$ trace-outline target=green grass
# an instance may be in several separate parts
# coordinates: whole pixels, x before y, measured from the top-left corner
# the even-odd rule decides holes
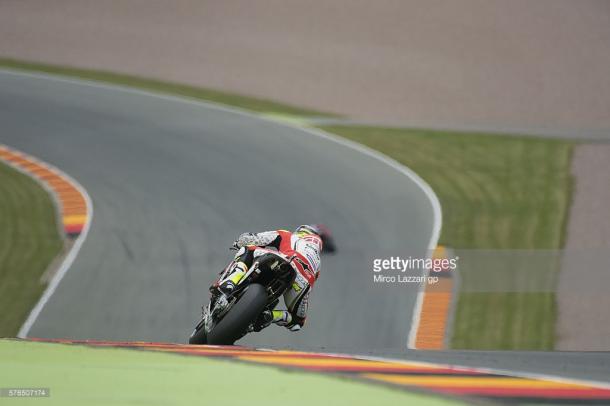
[[[321,112],[314,110],[296,107],[263,99],[238,95],[220,91],[191,86],[148,78],[104,71],[60,66],[31,62],[21,61],[0,57],[0,67],[29,71],[39,72],[104,82],[128,86],[154,92],[171,94],[224,104],[262,113],[293,116],[316,117],[335,117],[335,115]]]
[[[354,405],[389,405],[406,404],[429,405],[446,405],[458,403],[449,400],[361,382],[345,378],[228,361],[147,351],[123,349],[93,348],[81,346],[1,340],[0,345],[0,386],[5,388],[14,387],[41,387],[50,389],[50,397],[27,399],[3,399],[2,405],[110,405],[247,405],[263,403],[267,405]]]
[[[61,250],[63,244],[57,228],[54,205],[48,193],[37,183],[29,177],[0,162],[0,310],[0,337],[14,336],[45,288],[40,279],[49,264]]]
[[[458,249],[540,250],[561,248],[570,201],[572,181],[570,166],[573,143],[565,141],[509,136],[417,130],[335,126],[324,129],[380,151],[411,168],[429,183],[439,198],[443,213],[443,225],[440,243]],[[452,348],[483,349],[553,349],[556,314],[555,299],[552,293],[523,292],[519,293],[483,292],[463,292],[459,297],[452,341]],[[460,271],[463,286],[475,283],[479,272],[494,272],[494,269],[475,270],[462,267]],[[536,277],[545,281],[546,286],[553,285],[557,267],[547,266]]]

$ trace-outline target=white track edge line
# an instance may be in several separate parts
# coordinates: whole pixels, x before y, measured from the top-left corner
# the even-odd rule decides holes
[[[430,251],[435,249],[439,238],[442,225],[442,212],[440,202],[431,187],[418,175],[414,171],[382,153],[359,143],[328,133],[323,130],[300,126],[296,124],[272,119],[262,114],[235,107],[189,97],[177,96],[149,91],[98,81],[41,73],[25,72],[0,67],[0,72],[11,75],[21,76],[52,80],[74,84],[107,89],[112,89],[129,93],[143,95],[195,105],[199,105],[218,110],[238,114],[295,129],[329,140],[362,153],[383,162],[406,176],[420,188],[429,200],[433,211],[433,224],[431,236],[428,245]],[[417,296],[407,341],[407,348],[415,349],[414,343],[420,320],[420,315],[423,298],[423,291],[421,287]]]
[[[43,166],[63,178],[74,186],[84,198],[87,206],[87,219],[81,232],[74,242],[70,250],[49,282],[41,297],[32,309],[17,334],[17,338],[26,338],[35,322],[43,309],[79,253],[80,249],[88,234],[93,215],[93,206],[90,197],[84,188],[74,179],[61,170],[54,166],[35,157],[14,148],[4,145],[11,152],[17,153],[30,160]],[[43,187],[51,196],[58,211],[61,206],[57,194],[44,181],[20,167],[5,160],[1,160],[13,168],[26,175]],[[60,212],[57,217],[61,223],[63,219]],[[65,234],[63,227],[60,231]]]

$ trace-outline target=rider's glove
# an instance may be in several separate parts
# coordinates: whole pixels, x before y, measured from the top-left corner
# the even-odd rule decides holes
[[[232,247],[229,249],[236,250],[237,250],[243,246],[251,244],[251,241],[255,238],[255,234],[251,233],[247,232],[249,233],[243,233],[239,236],[237,240],[234,241]]]

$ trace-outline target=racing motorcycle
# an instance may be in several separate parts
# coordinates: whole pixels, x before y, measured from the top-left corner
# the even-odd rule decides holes
[[[228,294],[213,292],[209,303],[202,308],[202,317],[196,326],[189,339],[189,344],[201,344],[230,345],[247,334],[261,329],[270,323],[262,320],[263,312],[273,310],[286,290],[294,283],[298,270],[294,262],[301,260],[295,255],[288,257],[280,252],[265,248],[257,248],[254,252],[254,259],[253,264],[232,291]],[[230,263],[221,274],[221,279],[226,278],[234,262]]]

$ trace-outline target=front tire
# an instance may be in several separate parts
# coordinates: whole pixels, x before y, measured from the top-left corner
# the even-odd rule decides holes
[[[233,306],[224,317],[207,335],[207,344],[218,345],[233,345],[236,340],[240,338],[251,323],[255,321],[264,309],[267,304],[267,293],[265,287],[259,284],[250,284],[238,301]]]
[[[203,319],[196,327],[189,339],[189,344],[195,344],[200,345],[207,344],[207,338],[205,330],[203,327]]]

